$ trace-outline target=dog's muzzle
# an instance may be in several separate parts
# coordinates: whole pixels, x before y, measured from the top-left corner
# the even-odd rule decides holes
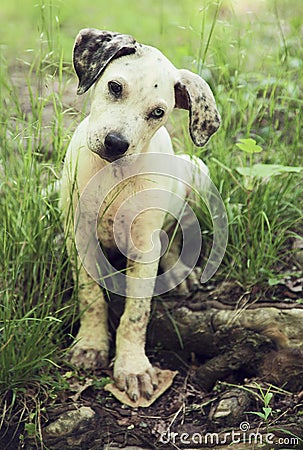
[[[102,155],[99,156],[101,156],[105,159],[111,162],[123,156],[129,147],[129,143],[123,136],[119,134],[114,132],[109,132],[105,138],[104,143],[104,150]]]
[[[122,157],[125,153],[129,147],[129,143],[123,136],[118,133],[114,132],[109,132],[106,136],[103,143],[97,138],[88,139],[88,146],[92,152],[96,153],[100,157],[108,162],[112,162]]]

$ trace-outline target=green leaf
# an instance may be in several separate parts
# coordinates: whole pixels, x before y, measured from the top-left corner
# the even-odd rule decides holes
[[[281,278],[269,278],[268,281],[269,286],[275,286],[281,283]]]
[[[270,407],[264,407],[262,408],[264,412],[248,411],[248,413],[256,415],[265,421],[266,421],[272,412],[272,408]]]
[[[264,403],[266,407],[268,406],[273,396],[273,393],[271,392],[267,392],[265,396],[264,397]]]
[[[251,167],[236,167],[237,172],[243,176],[247,176],[265,179],[274,176],[280,175],[284,173],[299,173],[303,171],[303,167],[287,166],[275,164],[263,164],[259,163],[261,164],[256,164]]]
[[[250,154],[259,153],[263,151],[262,147],[256,144],[256,141],[253,139],[250,138],[246,139],[240,139],[239,142],[241,143],[238,143],[235,145],[243,151]]]
[[[265,420],[267,420],[270,415],[272,412],[272,408],[270,407],[263,407],[262,410],[263,408]]]
[[[33,437],[34,435],[35,437],[36,431],[36,427],[34,423],[25,423],[24,428],[28,435],[29,436]]]

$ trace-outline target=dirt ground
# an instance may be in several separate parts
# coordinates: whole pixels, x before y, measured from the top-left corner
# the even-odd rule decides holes
[[[172,386],[148,408],[132,408],[122,404],[109,393],[104,390],[104,386],[112,376],[112,368],[92,372],[76,371],[67,364],[60,367],[60,374],[66,383],[54,392],[44,392],[43,386],[33,385],[15,405],[14,410],[9,410],[10,398],[2,399],[2,410],[8,408],[0,433],[0,448],[4,450],[29,449],[91,450],[124,448],[133,449],[221,449],[230,447],[241,450],[257,449],[302,448],[303,426],[302,414],[303,408],[303,351],[297,348],[289,348],[278,350],[276,344],[261,334],[249,334],[240,330],[240,341],[236,332],[229,332],[227,338],[223,331],[223,339],[219,340],[220,369],[224,363],[224,355],[228,356],[228,367],[224,367],[224,374],[206,389],[205,384],[205,368],[209,369],[207,375],[211,378],[217,375],[208,364],[216,358],[199,356],[186,347],[179,349],[164,346],[156,348],[152,342],[148,349],[148,355],[155,366],[178,371]],[[263,304],[270,304],[270,298],[279,303],[281,310],[295,306],[300,294],[295,293],[284,284],[268,292]],[[218,307],[238,303],[241,290],[232,284],[224,288]],[[270,403],[271,409],[267,420],[259,416],[265,409],[260,391],[273,393]],[[31,430],[28,424],[28,417],[39,406],[39,432]],[[218,284],[207,292],[208,301],[214,302],[220,288]],[[189,307],[202,308],[195,299],[201,296],[198,292],[188,300]],[[258,308],[257,291],[250,295],[250,303],[253,308]],[[239,363],[235,356],[238,350],[243,352],[238,358],[248,362],[247,366]],[[247,359],[246,351],[253,341],[253,354]],[[44,448],[39,442],[39,433],[43,438]],[[176,302],[174,308],[184,300],[179,298]],[[208,306],[204,306],[203,313],[207,313]],[[235,340],[226,345],[231,336]],[[150,329],[153,334],[153,320]],[[233,347],[233,357],[229,356]]]

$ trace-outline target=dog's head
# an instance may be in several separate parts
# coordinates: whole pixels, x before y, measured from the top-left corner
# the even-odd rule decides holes
[[[93,29],[83,29],[77,36],[74,48],[73,61],[79,81],[77,94],[82,94],[93,86],[93,92],[88,134],[88,147],[107,161],[112,161],[124,155],[142,152],[154,134],[166,121],[169,115],[175,107],[188,110],[190,118],[189,128],[191,137],[195,145],[203,147],[220,125],[220,118],[213,95],[209,86],[201,77],[187,70],[177,70],[159,50],[137,43],[132,36]]]

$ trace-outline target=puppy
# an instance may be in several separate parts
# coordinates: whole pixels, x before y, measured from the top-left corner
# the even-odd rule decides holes
[[[73,56],[74,67],[79,80],[78,95],[91,90],[91,112],[80,124],[73,135],[66,155],[62,179],[60,204],[63,212],[69,256],[72,260],[74,277],[77,283],[81,314],[81,324],[72,353],[72,363],[89,368],[107,365],[109,346],[107,317],[108,310],[103,291],[94,275],[88,272],[83,258],[75,250],[76,228],[75,221],[82,217],[87,218],[87,223],[95,220],[97,237],[103,249],[108,250],[118,245],[127,257],[127,270],[125,278],[125,307],[116,335],[116,355],[114,365],[114,379],[118,388],[125,391],[134,402],[141,396],[150,398],[158,384],[157,373],[145,354],[145,341],[151,301],[157,276],[162,244],[162,230],[172,225],[167,213],[170,207],[171,199],[160,192],[175,193],[182,202],[186,201],[190,188],[182,186],[175,177],[161,175],[161,162],[168,167],[177,158],[177,167],[183,161],[185,171],[190,172],[189,157],[185,155],[182,159],[175,157],[169,135],[164,125],[175,107],[189,110],[189,129],[192,140],[198,146],[203,146],[220,125],[220,118],[213,95],[207,83],[199,76],[187,70],[178,70],[159,50],[136,42],[131,36],[93,29],[84,29],[77,35]],[[171,267],[176,258],[176,252],[172,251],[172,256],[164,255],[162,259],[164,269]],[[86,225],[80,231],[80,241],[85,243],[90,240]],[[102,185],[113,186],[101,205]],[[193,162],[207,175],[207,167],[196,157]],[[130,175],[121,177],[126,169],[128,157],[132,163]],[[165,197],[163,207],[156,209],[151,206]],[[155,157],[160,164],[156,164],[158,173],[149,167]],[[119,208],[128,202],[123,214],[119,214]],[[186,176],[189,186],[191,182],[189,172]],[[120,182],[118,187],[115,181],[115,176]],[[181,272],[187,272],[182,264]],[[146,196],[140,194],[146,190]],[[180,200],[177,207],[180,210]]]

